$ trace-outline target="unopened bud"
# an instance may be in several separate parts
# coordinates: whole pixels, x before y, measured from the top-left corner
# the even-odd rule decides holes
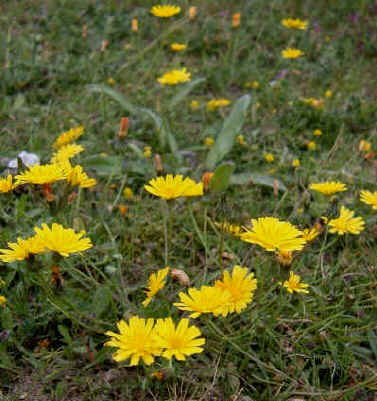
[[[156,154],[155,157],[155,164],[157,175],[161,175],[163,170],[162,162],[161,157],[159,154]]]
[[[126,117],[122,117],[120,123],[120,127],[118,136],[120,140],[126,137],[128,131],[129,125],[129,119]]]
[[[173,268],[171,271],[171,277],[178,280],[179,283],[184,286],[189,286],[190,284],[190,280],[187,274],[182,270]]]

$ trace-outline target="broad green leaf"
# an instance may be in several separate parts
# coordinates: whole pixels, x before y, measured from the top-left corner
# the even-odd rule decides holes
[[[270,187],[274,189],[275,183],[277,180],[277,186],[278,190],[283,191],[287,191],[287,188],[282,181],[276,179],[272,177],[267,176],[256,173],[239,173],[241,174],[232,175],[230,179],[231,184],[239,185],[243,185],[251,183],[257,185],[261,185]]]
[[[185,98],[197,85],[205,81],[207,79],[203,78],[199,78],[195,80],[194,80],[187,84],[174,96],[170,102],[169,107],[173,108]]]
[[[98,287],[93,297],[92,305],[91,305],[90,309],[96,316],[96,318],[99,318],[102,314],[108,307],[111,301],[111,294],[110,290],[106,287]]]
[[[83,160],[83,166],[86,168],[90,168],[95,169],[98,174],[103,175],[117,174],[121,174],[121,158],[114,156],[106,156],[94,155],[96,156],[89,157]]]
[[[207,157],[206,164],[209,170],[213,170],[218,162],[222,160],[227,153],[229,153],[234,145],[236,136],[241,131],[251,99],[250,95],[243,95],[234,105],[230,114],[224,122],[223,127],[218,136],[215,143],[210,150]]]
[[[231,176],[234,171],[235,167],[235,165],[227,163],[220,166],[216,169],[210,181],[210,189],[213,191],[218,192],[225,191],[228,187],[230,183]]]

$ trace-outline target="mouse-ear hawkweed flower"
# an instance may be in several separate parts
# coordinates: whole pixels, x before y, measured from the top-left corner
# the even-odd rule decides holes
[[[43,253],[45,249],[44,244],[35,236],[26,239],[18,238],[16,243],[8,242],[8,249],[0,249],[0,260],[6,263],[28,259],[31,254],[36,254]]]
[[[172,70],[166,73],[161,77],[156,80],[162,85],[175,85],[179,83],[183,83],[188,82],[191,80],[191,73],[187,72],[187,68],[180,68],[182,69],[178,69]]]
[[[53,148],[57,149],[69,143],[74,141],[79,138],[82,134],[84,130],[84,126],[80,126],[78,127],[72,128],[68,131],[61,133],[53,145]]]
[[[83,151],[84,149],[81,145],[73,144],[68,144],[59,148],[57,152],[55,153],[51,159],[52,164],[57,163],[64,162],[62,161],[68,160],[77,154]]]
[[[369,191],[365,190],[362,190],[360,194],[360,200],[364,203],[372,206],[373,209],[377,209],[377,191],[376,191],[373,193]]]
[[[286,18],[288,19],[283,19],[281,22],[282,25],[288,28],[294,29],[305,30],[307,29],[308,21],[301,20],[297,18],[298,19]]]
[[[6,302],[6,298],[4,296],[0,296],[0,306],[3,306]]]
[[[9,192],[15,188],[15,186],[13,183],[13,179],[12,175],[9,174],[5,179],[0,178],[0,193],[5,193]]]
[[[89,178],[85,172],[83,170],[82,166],[78,165],[74,166],[76,167],[71,167],[67,176],[67,181],[71,186],[75,186],[77,185],[82,188],[89,188],[95,186],[97,183],[96,179],[92,178]]]
[[[281,51],[281,54],[284,59],[295,59],[300,57],[304,55],[304,52],[300,51],[302,50],[292,48],[288,48],[286,49]]]
[[[145,292],[147,297],[142,303],[144,307],[148,306],[155,294],[161,289],[165,286],[166,282],[164,281],[169,271],[169,267],[165,267],[167,268],[161,269],[155,273],[152,273],[149,278],[148,288]]]
[[[339,192],[346,191],[347,189],[346,185],[338,181],[329,181],[331,182],[314,183],[310,184],[309,189],[311,189],[321,193],[325,195],[332,195]]]
[[[357,235],[364,229],[364,220],[360,217],[354,217],[354,212],[348,209],[343,206],[341,206],[340,214],[338,218],[329,220],[327,224],[331,227],[329,231],[331,233],[336,233],[339,235],[343,235],[346,233]]]
[[[300,282],[301,279],[299,275],[294,274],[292,270],[290,272],[289,280],[288,280],[283,283],[283,285],[287,290],[289,292],[292,294],[293,292],[302,293],[308,293],[309,291],[305,289],[310,285]]]
[[[63,167],[61,164],[48,164],[44,165],[35,165],[30,167],[24,172],[20,174],[15,176],[16,181],[15,185],[20,185],[29,183],[42,185],[43,184],[50,184],[55,182],[61,180],[65,179],[67,175],[67,171]]]
[[[166,4],[167,5],[156,5],[151,8],[150,13],[157,17],[162,18],[169,18],[175,15],[180,13],[181,9],[179,6],[175,6]]]

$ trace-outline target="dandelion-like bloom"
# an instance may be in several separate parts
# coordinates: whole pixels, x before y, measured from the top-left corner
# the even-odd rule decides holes
[[[59,163],[68,160],[77,154],[83,151],[84,149],[81,145],[73,144],[67,144],[67,145],[60,147],[56,153],[55,153],[51,159],[51,163],[56,164],[54,163]]]
[[[3,306],[6,302],[6,298],[4,296],[0,296],[0,306]]]
[[[159,5],[153,6],[151,10],[150,9],[150,13],[157,17],[162,18],[169,18],[175,15],[180,13],[181,9],[179,6],[175,6],[166,4],[167,5]]]
[[[70,130],[63,133],[59,135],[59,136],[53,145],[53,148],[59,148],[79,138],[82,134],[84,130],[84,126],[78,126],[80,127],[71,128]]]
[[[282,50],[281,53],[282,57],[285,59],[295,59],[300,57],[304,55],[304,54],[305,53],[298,49],[288,48],[286,50]]]
[[[238,135],[236,139],[238,144],[242,146],[247,146],[247,142],[245,140],[243,135]]]
[[[181,302],[173,303],[178,309],[193,312],[190,316],[192,318],[196,318],[202,314],[208,313],[212,313],[216,316],[220,315],[225,316],[228,314],[231,297],[230,293],[223,291],[220,287],[202,286],[200,290],[191,287],[186,294],[180,291],[179,296]]]
[[[134,195],[132,189],[130,187],[126,187],[123,191],[123,194],[126,198],[131,199],[135,196]]]
[[[212,111],[218,108],[226,107],[227,106],[231,103],[230,100],[226,99],[213,99],[207,103],[207,109],[208,111]]]
[[[269,153],[268,152],[265,156],[265,160],[269,163],[271,163],[274,161],[274,157],[273,154]]]
[[[315,151],[317,147],[316,143],[313,141],[309,141],[307,144],[307,149],[311,151]]]
[[[331,182],[315,183],[310,184],[309,189],[311,189],[321,193],[325,195],[332,195],[339,192],[345,191],[347,190],[346,185],[338,181],[329,181]]]
[[[360,217],[354,217],[354,212],[348,209],[343,206],[341,206],[340,214],[338,218],[329,220],[327,224],[331,227],[329,231],[331,233],[336,233],[339,235],[343,235],[346,233],[357,235],[364,229],[364,220]]]
[[[13,179],[12,175],[8,174],[7,178],[3,179],[0,178],[0,193],[6,193],[12,191],[15,186],[13,183]]]
[[[369,191],[365,190],[362,190],[360,194],[360,199],[362,202],[372,206],[373,209],[377,209],[377,191],[376,191],[373,193]]]
[[[288,19],[284,19],[281,21],[282,25],[288,28],[294,29],[305,30],[307,29],[308,21],[304,21],[299,19],[295,19],[289,18]]]
[[[222,280],[217,280],[214,286],[221,289],[225,292],[229,292],[230,296],[230,300],[228,304],[229,313],[235,312],[240,313],[252,301],[257,285],[257,281],[254,277],[253,273],[248,274],[248,268],[237,265],[233,269],[231,276],[228,271],[224,271],[223,278]]]
[[[205,344],[205,338],[200,337],[201,333],[199,329],[195,326],[189,326],[189,320],[184,318],[179,323],[177,327],[176,327],[171,317],[164,319],[158,319],[156,323],[155,329],[158,345],[165,350],[161,353],[163,357],[170,360],[174,356],[177,360],[182,361],[186,359],[186,357],[197,353],[201,353],[203,349],[201,346]]]
[[[332,93],[333,94],[331,90],[326,90],[325,95],[325,97],[329,98],[332,97]]]
[[[320,129],[316,129],[315,131],[314,129],[314,135],[317,136],[321,136],[322,135],[322,131]]]
[[[363,140],[361,140],[359,144],[359,151],[362,152],[369,152],[371,148],[371,143],[367,141]]]
[[[310,242],[314,240],[320,233],[319,229],[318,231],[315,227],[311,229],[304,229],[302,233],[303,238],[307,241],[305,242]]]
[[[158,177],[149,181],[149,185],[145,185],[144,188],[149,192],[156,196],[160,197],[167,200],[174,199],[183,196],[199,196],[203,195],[203,183],[196,183],[192,179],[188,178],[183,179],[183,175],[178,175],[174,176],[169,174],[165,177]]]
[[[300,160],[298,159],[294,159],[292,162],[292,167],[296,168],[300,167]]]
[[[152,273],[149,278],[148,288],[145,292],[147,296],[147,297],[142,303],[145,308],[149,304],[156,293],[165,286],[166,282],[164,281],[169,271],[169,267],[165,267],[167,268],[161,269],[156,273]]]
[[[141,358],[146,365],[151,365],[154,361],[154,356],[161,355],[161,348],[157,342],[154,327],[154,319],[148,319],[146,320],[137,316],[132,316],[129,320],[129,325],[123,320],[119,321],[117,325],[119,333],[115,333],[111,331],[107,331],[105,334],[113,338],[103,345],[119,348],[113,355],[113,359],[118,362],[131,358],[130,366],[136,366]]]
[[[30,254],[38,254],[43,252],[45,248],[43,244],[37,237],[31,237],[27,239],[17,238],[17,243],[12,243],[8,242],[8,249],[0,249],[0,260],[4,262],[9,263],[16,261],[20,261],[29,258]]]
[[[41,228],[35,227],[36,236],[46,248],[51,251],[54,251],[65,257],[69,256],[69,254],[84,251],[92,247],[92,244],[90,238],[82,238],[85,234],[85,230],[75,234],[73,229],[69,228],[67,229],[57,223],[53,223],[51,229],[44,223]]]
[[[82,166],[78,165],[74,166],[76,167],[71,167],[71,169],[67,177],[67,181],[71,186],[75,186],[77,185],[81,187],[82,188],[89,188],[95,186],[97,183],[96,179],[92,178],[89,178],[85,172],[83,170]]]
[[[289,222],[285,222],[273,217],[263,217],[251,220],[252,224],[252,230],[250,231],[245,227],[246,232],[242,233],[240,237],[243,241],[259,245],[268,251],[283,251],[287,252],[297,250],[301,250],[306,242],[304,238],[302,238],[302,232],[290,223]]]
[[[185,50],[187,47],[187,45],[185,44],[176,43],[172,43],[171,46],[170,46],[173,51],[179,52]]]
[[[42,185],[43,184],[50,184],[55,182],[66,178],[67,172],[63,166],[59,164],[48,164],[44,165],[35,165],[30,167],[24,172],[20,174],[15,177],[16,181],[15,186],[29,183]]]
[[[309,291],[305,289],[308,287],[308,284],[303,283],[299,283],[301,279],[299,275],[295,275],[291,270],[290,273],[289,280],[285,281],[282,285],[292,294],[293,292],[302,293],[308,293]]]
[[[240,236],[241,231],[241,227],[239,225],[231,224],[227,222],[221,222],[223,223],[217,222],[215,222],[216,227],[218,227],[222,232],[226,232],[235,236]]]
[[[181,68],[183,69],[178,69],[172,70],[166,73],[161,77],[157,79],[158,82],[163,85],[175,85],[179,83],[189,82],[191,79],[191,73],[187,72],[187,68]]]
[[[193,110],[197,110],[199,107],[199,102],[195,100],[192,100],[190,104],[191,109]]]
[[[215,142],[216,141],[212,138],[211,137],[207,137],[205,140],[205,145],[209,150],[212,147]]]
[[[314,108],[320,110],[323,108],[324,100],[323,98],[316,99],[312,97],[308,97],[310,98],[301,98],[301,102],[302,101],[307,104],[308,104]]]

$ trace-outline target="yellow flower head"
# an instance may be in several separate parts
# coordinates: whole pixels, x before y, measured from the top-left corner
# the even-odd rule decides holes
[[[292,294],[293,292],[302,293],[308,293],[309,291],[305,289],[308,287],[308,284],[303,283],[299,283],[301,279],[299,275],[295,275],[291,270],[290,273],[289,280],[285,281],[282,285]]]
[[[176,327],[171,317],[164,319],[158,319],[156,323],[155,329],[157,341],[160,347],[164,349],[162,356],[170,361],[174,356],[177,360],[182,361],[186,359],[186,357],[197,353],[201,353],[203,349],[201,346],[205,344],[205,338],[200,337],[201,333],[199,329],[195,326],[189,326],[189,320],[184,318],[179,323],[177,327]]]
[[[3,306],[6,302],[6,298],[4,296],[0,296],[0,306]]]
[[[84,251],[92,247],[93,246],[89,238],[80,238],[85,235],[85,231],[81,231],[80,233],[75,233],[73,229],[69,228],[67,229],[59,224],[53,223],[51,229],[44,223],[41,228],[35,227],[36,237],[48,250],[56,252],[65,257],[69,256],[69,254]]]
[[[343,206],[341,206],[340,214],[338,218],[329,220],[327,224],[331,227],[329,231],[331,233],[336,233],[339,235],[343,235],[346,233],[357,235],[364,229],[364,220],[360,217],[354,217],[354,212],[348,209]]]
[[[314,129],[314,134],[315,136],[319,136],[322,135],[322,131],[318,129],[316,129],[315,131]]]
[[[292,162],[292,167],[296,168],[300,167],[300,160],[298,159],[294,159]]]
[[[150,158],[152,154],[152,148],[149,146],[145,146],[144,149],[143,156],[146,158]]]
[[[304,55],[304,53],[300,50],[299,49],[287,48],[286,50],[282,50],[281,53],[283,58],[286,59],[294,59],[299,58],[299,57]]]
[[[123,191],[123,194],[126,198],[131,199],[135,196],[134,195],[132,189],[130,187],[126,187]]]
[[[227,106],[231,103],[230,100],[224,99],[213,99],[207,103],[207,109],[208,111],[212,111],[218,108],[226,107]]]
[[[192,102],[190,104],[191,109],[193,110],[197,110],[199,107],[199,102],[195,100],[192,100]]]
[[[311,151],[315,151],[317,147],[315,142],[313,141],[309,141],[307,144],[307,149]]]
[[[245,227],[246,232],[242,233],[240,237],[243,241],[259,245],[268,251],[285,251],[285,252],[297,250],[301,250],[306,242],[304,238],[302,238],[302,232],[290,223],[289,222],[285,222],[273,217],[263,217],[251,220],[252,224],[252,230],[250,231]]]
[[[1,179],[0,177],[0,193],[6,193],[11,191],[15,186],[13,183],[13,179],[12,175],[9,174],[6,179]]]
[[[187,72],[187,68],[180,68],[182,69],[178,69],[172,70],[166,73],[161,77],[157,79],[158,82],[163,85],[175,85],[179,83],[189,82],[191,79],[191,73]]]
[[[212,147],[215,142],[215,140],[213,138],[209,137],[208,136],[205,140],[205,145],[208,149]]]
[[[188,178],[183,179],[183,175],[178,175],[174,176],[169,174],[165,177],[158,177],[149,181],[149,185],[145,185],[144,188],[149,192],[156,196],[163,198],[167,200],[174,199],[183,196],[199,196],[203,195],[203,183],[196,183],[192,179]]]
[[[68,144],[59,148],[57,152],[55,153],[51,159],[51,163],[53,164],[62,162],[68,160],[77,154],[83,151],[84,149],[81,145],[73,144]]]
[[[240,236],[241,231],[241,227],[239,225],[231,224],[227,222],[221,222],[223,223],[215,222],[216,227],[218,227],[222,232],[226,232],[235,236]]]
[[[228,271],[224,271],[224,273],[222,281],[218,280],[216,281],[214,286],[230,294],[230,300],[228,304],[229,313],[235,312],[240,313],[252,301],[257,285],[257,281],[254,277],[253,273],[248,274],[248,268],[237,265],[233,269],[231,276]]]
[[[187,45],[185,44],[176,43],[172,43],[171,46],[170,46],[173,51],[179,52],[185,50],[187,47]]]
[[[117,325],[119,333],[115,333],[111,331],[105,332],[106,335],[111,337],[111,339],[103,345],[114,347],[119,349],[113,355],[113,359],[118,362],[131,358],[130,366],[137,366],[141,357],[146,365],[151,365],[154,361],[154,357],[161,354],[161,348],[158,344],[154,329],[154,319],[148,319],[146,320],[137,316],[132,316],[129,320],[129,325],[123,320],[119,321]]]
[[[169,267],[165,267],[167,268],[161,269],[156,273],[152,273],[149,278],[149,281],[148,288],[145,292],[147,296],[147,297],[142,303],[145,308],[149,304],[156,293],[165,286],[166,282],[164,281],[169,271]]]
[[[329,181],[331,182],[315,183],[310,184],[309,189],[311,189],[326,195],[332,195],[339,192],[345,191],[347,190],[346,185],[338,181]]]
[[[289,18],[288,19],[284,19],[281,21],[282,25],[288,28],[294,29],[305,30],[307,29],[308,21],[304,21],[299,19],[295,19]]]
[[[229,292],[223,291],[220,287],[202,286],[200,290],[191,287],[188,291],[188,295],[182,292],[179,293],[180,302],[173,303],[178,309],[192,312],[190,316],[192,318],[196,318],[202,314],[207,313],[212,313],[216,316],[220,315],[225,316],[229,313],[229,304],[231,300],[231,296]]]
[[[35,165],[30,167],[24,172],[20,174],[15,177],[16,181],[15,186],[29,183],[36,184],[50,184],[55,182],[61,180],[65,179],[67,175],[67,171],[59,164],[48,164],[44,165]]]
[[[89,178],[85,172],[83,170],[82,166],[78,165],[74,166],[76,167],[71,167],[70,171],[67,177],[67,181],[71,186],[75,186],[77,185],[81,187],[82,188],[89,188],[94,186],[98,183],[95,179],[91,178]]]
[[[59,135],[58,139],[56,141],[53,145],[53,148],[59,148],[79,138],[82,134],[84,130],[84,126],[78,126],[80,127],[73,128]]]
[[[238,135],[236,139],[237,139],[237,143],[242,146],[247,146],[247,142],[245,140],[243,135]]]
[[[325,95],[325,97],[329,98],[332,97],[332,93],[333,94],[331,90],[326,90]]]
[[[323,98],[316,99],[312,97],[308,97],[310,98],[301,98],[301,102],[302,101],[307,104],[308,104],[312,107],[316,109],[320,110],[323,108],[324,100]]]
[[[359,151],[362,152],[369,152],[371,148],[371,143],[367,141],[363,140],[361,140],[359,144]]]
[[[314,240],[320,233],[319,229],[318,231],[315,227],[311,229],[304,229],[302,233],[303,238],[307,241],[305,242],[310,242]]]
[[[179,6],[167,5],[159,5],[153,6],[151,10],[150,9],[150,13],[157,17],[162,18],[169,18],[175,15],[180,13],[181,9]]]
[[[267,153],[265,156],[265,158],[268,163],[272,163],[274,161],[274,157],[271,153]]]
[[[377,209],[377,191],[376,191],[373,193],[369,191],[365,190],[362,190],[360,194],[360,199],[362,202],[372,206],[373,209]]]
[[[1,252],[0,258],[3,262],[10,263],[10,262],[19,261],[29,258],[30,254],[38,254],[44,252],[45,247],[38,238],[33,237],[26,239],[17,238],[17,243],[7,243],[9,249],[0,249],[0,254]]]

